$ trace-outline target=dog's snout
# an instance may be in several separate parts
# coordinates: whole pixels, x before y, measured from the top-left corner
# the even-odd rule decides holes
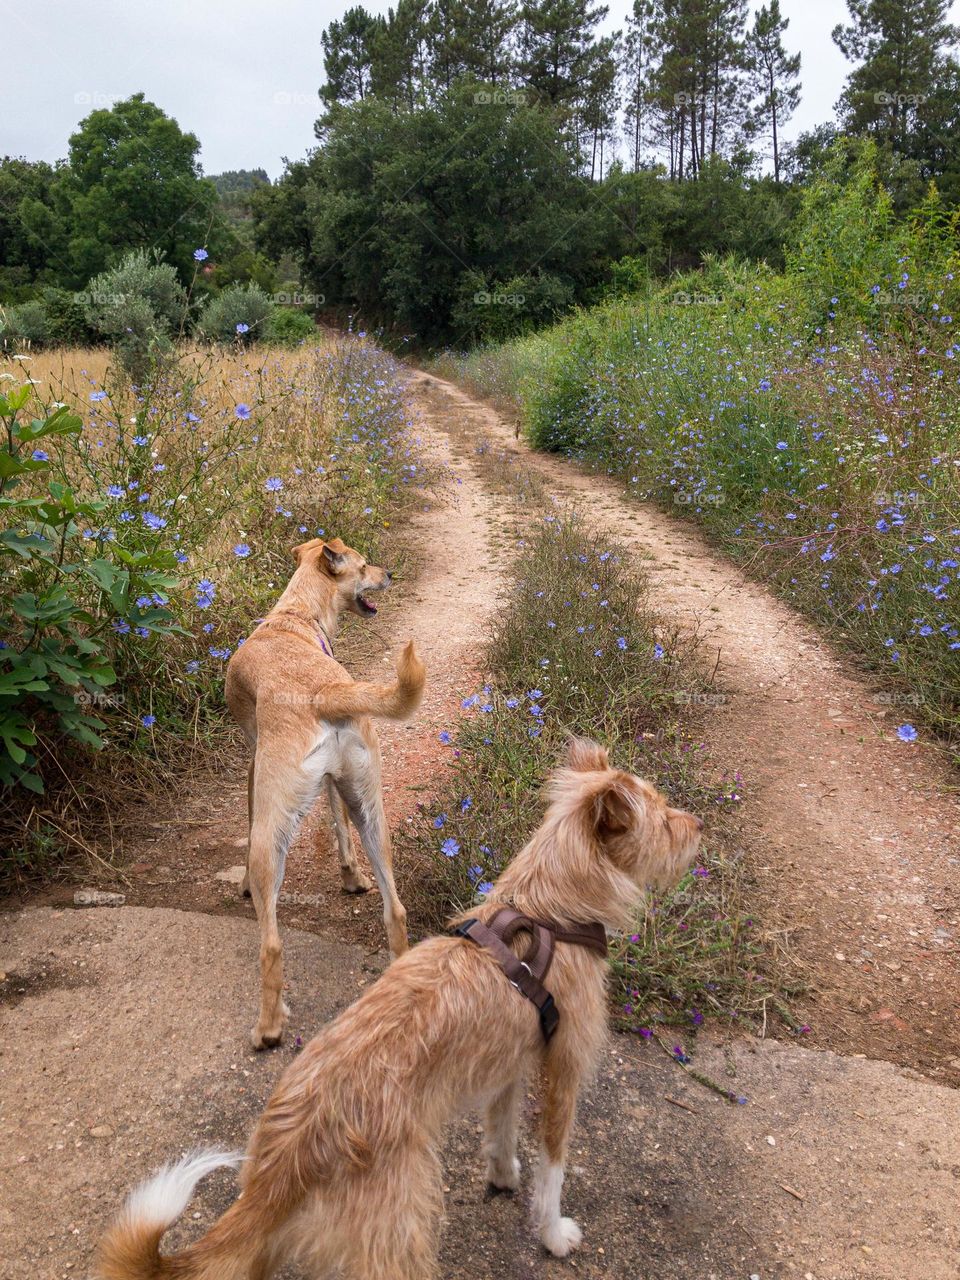
[[[394,575],[393,575],[392,571],[386,571],[386,577],[387,581],[392,583],[394,579]]]

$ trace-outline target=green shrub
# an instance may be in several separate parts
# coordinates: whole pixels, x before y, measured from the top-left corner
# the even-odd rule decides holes
[[[49,342],[51,335],[50,317],[44,304],[38,300],[29,300],[18,305],[0,310],[0,340],[7,346],[24,345],[42,347]]]
[[[41,298],[47,313],[49,324],[49,340],[51,344],[63,346],[78,346],[89,345],[97,336],[87,321],[85,301],[87,295],[49,286],[41,290]]]
[[[83,521],[101,522],[108,504],[103,501],[84,501],[57,473],[46,450],[54,439],[76,438],[82,433],[82,420],[64,407],[33,419],[23,411],[30,398],[30,386],[0,396],[0,418],[6,443],[0,447],[0,497],[5,517],[0,539],[0,563],[4,585],[0,601],[0,631],[5,639],[0,650],[0,788],[18,784],[35,792],[44,790],[35,749],[39,734],[47,731],[97,748],[104,722],[92,712],[116,678],[105,637],[108,625],[103,613],[120,615],[156,635],[170,631],[173,622],[165,594],[177,580],[167,572],[176,567],[173,551],[125,552],[109,539],[86,539],[80,534]]]
[[[208,340],[224,342],[241,342],[244,346],[265,336],[267,322],[273,311],[273,306],[266,294],[255,284],[230,286],[209,301],[201,314],[197,327],[199,333]]]
[[[137,382],[142,382],[172,354],[171,336],[182,329],[187,309],[187,298],[173,266],[141,249],[126,254],[118,266],[93,278],[85,291],[85,311],[87,322],[101,338],[111,343],[122,369]]]
[[[264,340],[281,346],[296,346],[305,341],[317,340],[317,328],[311,315],[301,310],[287,307],[276,307],[267,318],[264,331]]]

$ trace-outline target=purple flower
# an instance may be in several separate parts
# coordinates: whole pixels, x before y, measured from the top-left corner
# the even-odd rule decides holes
[[[277,477],[271,477],[266,480],[264,487],[269,492],[276,492],[282,489],[283,483],[281,479]]]
[[[43,449],[35,449],[31,456],[33,461],[42,462],[49,461],[49,456]]]
[[[244,403],[236,404],[235,411],[236,417],[242,420],[250,419],[251,413],[250,407]]]
[[[208,257],[208,251],[204,248],[201,247],[194,250],[193,257],[196,262],[204,262]]]
[[[897,736],[901,741],[909,743],[913,742],[917,739],[918,735],[917,731],[914,726],[907,724],[903,724],[897,728]]]
[[[660,660],[665,656],[665,651],[661,644],[655,643],[653,650],[653,656],[655,660]]]
[[[238,558],[247,558],[251,553],[251,549],[247,543],[239,543],[233,549],[234,555]]]
[[[91,402],[98,402],[104,400],[106,397],[106,392],[100,389],[99,391],[91,392],[89,397]]]
[[[458,842],[454,838],[450,837],[443,841],[440,847],[443,854],[448,858],[452,858],[458,855],[460,851],[460,847]]]
[[[141,723],[144,727],[149,728],[153,726],[156,722],[156,717],[150,713],[141,717]]]
[[[441,813],[434,820],[433,825],[435,829],[441,829],[445,826],[446,818],[446,813]]]
[[[249,326],[246,324],[241,322],[236,325],[236,333],[239,335],[243,335],[249,331]]]
[[[449,732],[444,730],[439,733],[438,738],[439,742],[445,745],[451,743],[451,736]]]

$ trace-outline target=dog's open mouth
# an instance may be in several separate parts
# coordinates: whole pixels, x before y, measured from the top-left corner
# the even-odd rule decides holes
[[[363,615],[370,616],[376,615],[378,611],[375,605],[374,606],[364,594],[356,594],[355,601],[359,610]]]

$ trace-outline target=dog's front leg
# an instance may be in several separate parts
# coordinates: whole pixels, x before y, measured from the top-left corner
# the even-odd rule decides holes
[[[490,1101],[486,1111],[484,1153],[487,1158],[486,1176],[489,1190],[495,1193],[502,1191],[514,1191],[519,1187],[520,1168],[517,1152],[517,1136],[519,1109],[522,1090],[522,1081],[518,1079],[508,1085]]]
[[[566,1257],[579,1246],[583,1235],[575,1219],[561,1216],[560,1210],[566,1153],[574,1119],[581,1075],[580,1064],[556,1049],[548,1053],[544,1069],[544,1093],[541,1126],[541,1151],[534,1185],[533,1214],[540,1241],[547,1250],[556,1257]]]

